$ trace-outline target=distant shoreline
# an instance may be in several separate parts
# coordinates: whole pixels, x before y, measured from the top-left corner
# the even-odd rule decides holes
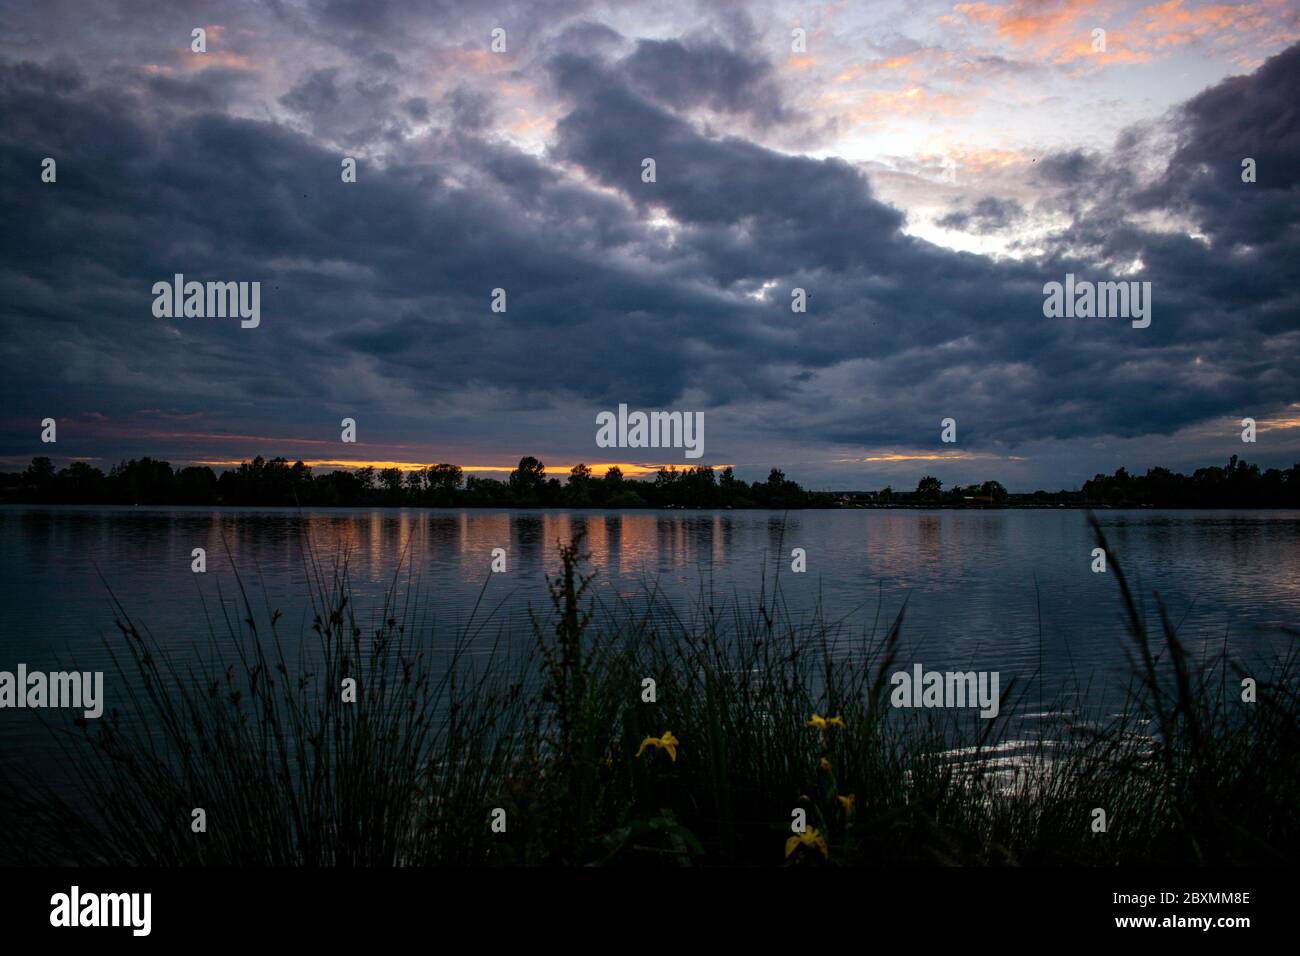
[[[105,472],[80,460],[58,470],[48,457],[36,457],[22,473],[0,473],[0,504],[185,505],[209,507],[293,507],[316,508],[395,507],[669,510],[943,509],[948,510],[1055,509],[1300,509],[1300,462],[1285,470],[1248,464],[1234,454],[1225,466],[1201,467],[1188,476],[1157,466],[1138,476],[1121,467],[1112,475],[1097,474],[1076,490],[1011,492],[997,479],[946,488],[938,477],[923,475],[912,490],[809,491],[773,467],[766,480],[750,482],[736,476],[733,466],[662,467],[650,478],[628,478],[614,465],[600,475],[587,464],[574,465],[563,483],[536,457],[524,456],[505,481],[465,474],[461,466],[445,463],[412,469],[362,467],[317,473],[300,460],[255,458],[218,473],[208,466],[173,467],[169,462],[148,457],[122,462]]]

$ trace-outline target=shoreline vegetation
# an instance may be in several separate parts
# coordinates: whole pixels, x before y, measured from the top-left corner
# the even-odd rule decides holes
[[[1132,476],[1122,467],[1110,476],[1098,474],[1076,491],[1011,493],[998,481],[946,488],[935,476],[923,475],[912,492],[886,487],[877,491],[810,491],[773,468],[765,481],[747,482],[736,477],[731,467],[662,467],[651,479],[626,478],[615,465],[599,478],[585,463],[574,466],[565,481],[547,476],[542,461],[527,455],[505,481],[464,474],[459,466],[444,463],[413,470],[363,468],[315,474],[304,462],[257,457],[218,474],[206,465],[175,468],[168,462],[147,457],[120,462],[107,473],[81,460],[57,470],[49,457],[38,457],[22,472],[0,472],[0,503],[29,504],[180,505],[242,507],[407,507],[619,509],[654,508],[714,509],[893,508],[1300,508],[1300,462],[1286,470],[1249,465],[1234,455],[1225,466],[1199,468],[1189,476],[1160,467]]]
[[[821,617],[792,621],[776,580],[764,581],[754,606],[716,607],[706,600],[685,617],[596,604],[579,539],[560,546],[560,570],[550,582],[551,610],[531,610],[531,641],[476,616],[454,636],[424,620],[418,593],[395,578],[379,609],[354,606],[343,554],[324,567],[307,551],[313,618],[292,637],[279,610],[261,609],[236,573],[235,612],[215,615],[208,657],[180,659],[117,604],[118,633],[109,641],[117,690],[104,719],[54,726],[75,797],[0,755],[0,809],[15,835],[0,851],[8,864],[316,866],[547,865],[935,866],[1294,865],[1300,857],[1300,706],[1296,651],[1282,656],[1269,673],[1243,670],[1222,652],[1187,648],[1158,598],[1136,595],[1095,519],[1095,541],[1107,551],[1127,634],[1117,651],[1133,661],[1125,707],[1080,709],[1092,682],[1045,704],[1004,680],[999,717],[984,721],[968,710],[892,708],[889,674],[912,667],[904,652],[904,615],[859,631]],[[1257,681],[1257,700],[1245,700],[1244,679]],[[807,817],[803,833],[791,832],[799,811]],[[338,690],[355,679],[354,703]]]

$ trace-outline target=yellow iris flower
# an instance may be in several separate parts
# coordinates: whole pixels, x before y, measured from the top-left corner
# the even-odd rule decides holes
[[[837,726],[841,728],[846,728],[846,724],[841,716],[826,718],[820,716],[814,713],[811,718],[805,726],[821,728],[824,732],[832,726]]]
[[[809,828],[802,833],[789,837],[786,843],[785,856],[789,858],[800,845],[808,846],[818,850],[822,853],[823,857],[828,859],[829,853],[825,839],[816,828]]]
[[[853,813],[856,796],[854,793],[847,795],[837,795],[837,799],[844,809],[846,814],[850,815]]]
[[[665,750],[672,761],[676,761],[676,748],[680,742],[670,731],[666,731],[662,737],[647,737],[642,741],[636,756],[639,758],[648,746]]]
[[[822,757],[819,765],[821,770],[828,772],[832,771],[832,767],[829,761],[826,757]]]

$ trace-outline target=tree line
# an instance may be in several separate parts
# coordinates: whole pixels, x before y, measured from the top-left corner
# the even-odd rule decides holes
[[[1098,475],[1084,484],[1082,494],[1090,501],[1118,507],[1152,504],[1161,507],[1227,508],[1272,507],[1300,508],[1300,462],[1285,470],[1272,468],[1262,471],[1258,465],[1249,464],[1234,455],[1224,467],[1208,467],[1197,469],[1189,477],[1162,467],[1151,468],[1143,475],[1131,475],[1122,466],[1112,476]]]
[[[302,462],[258,457],[218,474],[209,466],[174,467],[168,462],[147,457],[121,462],[107,473],[79,460],[57,471],[49,458],[38,457],[21,473],[0,473],[0,500],[28,503],[271,506],[575,507],[802,508],[819,504],[818,498],[773,468],[766,481],[750,483],[735,477],[732,467],[661,468],[651,479],[631,479],[614,466],[598,478],[585,463],[574,466],[564,481],[546,474],[543,462],[532,456],[523,457],[505,481],[465,474],[457,464],[439,464],[412,470],[367,467],[316,474]]]
[[[1104,507],[1211,508],[1300,508],[1300,462],[1285,470],[1274,468],[1263,470],[1233,455],[1226,465],[1198,468],[1190,476],[1155,466],[1142,475],[1131,474],[1122,466],[1112,475],[1097,474],[1075,491],[1010,493],[997,481],[986,481],[982,485],[958,486],[945,490],[941,481],[933,476],[923,476],[914,492],[901,494],[886,488],[875,494],[877,503],[941,506],[979,505]]]
[[[122,462],[105,472],[81,460],[57,470],[49,458],[37,456],[23,472],[0,474],[0,501],[15,503],[353,507],[386,506],[479,507],[657,508],[960,507],[1021,507],[1300,508],[1300,462],[1285,470],[1248,464],[1234,455],[1224,467],[1203,467],[1186,476],[1158,466],[1138,476],[1121,467],[1112,475],[1097,474],[1075,491],[1011,493],[998,481],[945,488],[937,477],[924,475],[913,491],[812,492],[773,468],[765,481],[747,482],[736,477],[731,467],[665,467],[646,479],[628,478],[615,466],[599,477],[585,463],[574,466],[564,480],[546,474],[542,461],[526,455],[505,480],[467,475],[455,464],[439,464],[412,470],[363,468],[316,473],[302,462],[258,457],[218,474],[208,466],[173,467],[169,462],[147,457]]]

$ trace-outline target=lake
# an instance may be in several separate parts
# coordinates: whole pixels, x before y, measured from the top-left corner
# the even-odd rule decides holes
[[[1128,670],[1122,608],[1113,574],[1091,572],[1093,541],[1083,512],[1074,510],[628,511],[356,510],[52,507],[5,507],[0,509],[0,670],[108,669],[102,638],[117,639],[109,589],[137,622],[183,658],[208,641],[207,614],[217,619],[222,598],[235,610],[232,558],[256,607],[283,611],[282,633],[309,629],[308,554],[327,567],[345,551],[359,606],[374,609],[396,577],[419,588],[419,619],[434,625],[435,643],[464,628],[482,591],[480,615],[514,641],[530,642],[527,607],[550,612],[544,577],[558,569],[557,543],[584,529],[596,580],[591,593],[602,606],[645,605],[647,584],[658,588],[660,614],[705,605],[754,607],[765,580],[769,595],[778,571],[782,598],[796,620],[816,610],[856,632],[884,629],[906,601],[902,665],[999,671],[1032,695],[1050,697],[1068,681],[1092,681],[1099,700],[1122,692]],[[1112,550],[1144,596],[1158,590],[1192,655],[1208,659],[1223,649],[1246,661],[1263,660],[1294,642],[1278,628],[1300,624],[1300,511],[1099,511]],[[34,725],[24,712],[0,710],[0,746],[33,739]],[[192,549],[206,548],[207,573],[191,572]],[[490,573],[493,548],[505,549],[507,572]],[[791,573],[793,548],[806,551],[807,572]]]

